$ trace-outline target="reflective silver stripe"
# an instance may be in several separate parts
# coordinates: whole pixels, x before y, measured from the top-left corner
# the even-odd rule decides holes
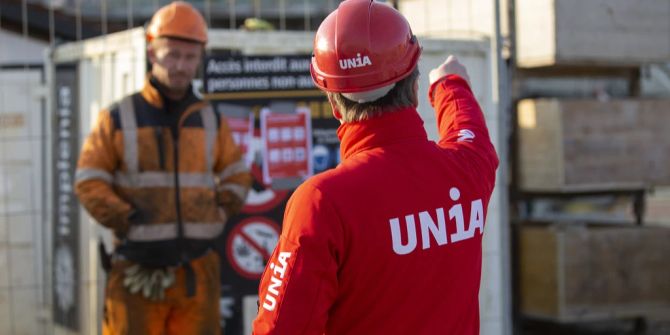
[[[224,181],[231,176],[241,173],[249,171],[248,167],[247,167],[245,162],[242,160],[240,160],[228,166],[219,174],[219,178],[223,181]]]
[[[114,183],[122,187],[131,188],[160,187],[174,187],[174,173],[170,172],[145,172],[133,174],[121,172],[116,172],[114,179]],[[213,188],[215,185],[214,180],[211,174],[197,173],[179,173],[180,187],[194,187]]]
[[[169,240],[177,238],[177,223],[165,223],[163,224],[146,224],[134,225],[130,227],[127,237],[129,241],[142,242],[148,242]],[[216,222],[218,223],[184,223],[184,235],[186,238],[197,239],[211,239],[216,237],[224,231],[225,224]]]
[[[242,200],[246,200],[248,189],[249,188],[233,183],[223,183],[220,187],[221,190],[226,190],[230,191],[237,196]]]
[[[217,134],[217,127],[215,115],[213,110],[211,106],[208,106],[200,111],[202,120],[206,135],[205,136],[205,164],[206,169],[211,171],[213,167],[213,149]]]
[[[213,177],[211,173],[180,173],[180,187],[201,187],[214,188],[215,184]]]
[[[88,168],[81,168],[76,170],[75,179],[76,183],[85,181],[90,180],[98,179],[108,183],[112,183],[113,179],[112,175],[106,171],[100,169]]]
[[[121,126],[124,138],[124,159],[129,173],[136,173],[139,171],[138,158],[137,135],[137,128],[135,112],[132,100],[132,96],[127,96],[120,102],[120,116]]]
[[[216,237],[223,232],[225,225],[222,223],[188,223],[184,225],[184,236],[188,238],[195,239],[211,239]]]
[[[175,239],[177,236],[177,223],[168,223],[166,224],[147,224],[131,225],[128,232],[127,239],[131,241],[143,242],[156,241]]]

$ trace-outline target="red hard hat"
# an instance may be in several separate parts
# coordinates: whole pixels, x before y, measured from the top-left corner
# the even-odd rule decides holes
[[[339,7],[322,22],[316,34],[311,65],[311,74],[315,85],[325,91],[345,93],[368,91],[389,85],[403,79],[411,73],[417,64],[421,51],[419,44],[412,32],[408,22],[400,13],[390,6],[370,0],[348,0],[340,3]]]
[[[160,37],[169,37],[190,40],[205,44],[207,41],[207,25],[203,17],[198,10],[188,3],[183,1],[175,1],[159,9],[152,18],[148,26],[146,35],[148,41]]]

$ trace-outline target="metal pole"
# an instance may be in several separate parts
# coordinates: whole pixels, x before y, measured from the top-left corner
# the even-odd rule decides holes
[[[260,0],[254,0],[253,3],[254,17],[259,18],[261,18],[261,5]]]
[[[505,62],[502,55],[502,46],[503,42],[501,33],[500,12],[500,0],[493,0],[494,12],[494,31],[491,40],[491,50],[496,53],[492,60],[493,70],[493,99],[496,105],[497,135],[498,154],[500,163],[500,167],[497,172],[496,180],[498,202],[497,206],[500,217],[500,261],[499,263],[502,277],[500,297],[501,297],[502,325],[501,334],[512,334],[511,314],[512,310],[511,297],[511,275],[510,270],[511,264],[510,255],[511,239],[508,206],[507,171],[506,171],[508,156],[507,150],[509,127],[508,107],[509,99],[508,85]]]
[[[78,41],[82,39],[82,22],[81,15],[82,17],[81,10],[81,0],[75,0],[75,6],[76,26],[76,40]]]
[[[130,29],[134,27],[133,7],[133,0],[127,0],[127,9],[126,13],[127,17],[127,29]]]
[[[212,26],[211,21],[211,4],[210,0],[205,0],[204,7],[206,21],[209,28],[213,27]]]
[[[51,48],[55,45],[55,28],[54,5],[53,0],[51,0],[49,6],[49,42]]]
[[[24,39],[28,40],[28,17],[27,0],[22,0],[22,32]]]
[[[279,0],[279,16],[280,30],[286,30],[286,10],[285,6],[286,6],[285,0]]]
[[[102,0],[101,5],[101,26],[102,32],[101,30],[102,35],[107,35],[107,2],[106,0]]]
[[[305,31],[309,31],[311,28],[311,20],[310,13],[309,0],[305,0],[303,1],[304,7],[304,17]]]
[[[230,29],[232,30],[236,29],[236,9],[235,0],[229,0],[229,19]]]

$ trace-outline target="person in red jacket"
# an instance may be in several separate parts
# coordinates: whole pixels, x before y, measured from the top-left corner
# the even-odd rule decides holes
[[[338,167],[310,178],[295,191],[287,205],[280,240],[263,274],[259,290],[259,312],[253,324],[253,334],[414,334],[479,334],[479,308],[478,297],[482,264],[482,239],[487,206],[494,187],[498,159],[490,139],[483,115],[469,86],[467,71],[453,56],[430,73],[430,101],[435,109],[440,137],[437,143],[429,141],[417,110],[417,64],[421,49],[405,18],[392,7],[369,0],[347,0],[324,20],[316,34],[311,70],[314,83],[328,94],[335,115],[342,123],[339,129],[342,162]]]

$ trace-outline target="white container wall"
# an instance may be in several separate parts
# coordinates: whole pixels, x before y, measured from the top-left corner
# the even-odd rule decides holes
[[[437,38],[469,37],[478,36],[484,37],[494,35],[494,1],[499,1],[502,11],[506,9],[511,0],[471,0],[467,1],[457,0],[399,0],[397,8],[409,21],[415,35]],[[505,37],[508,33],[508,19],[506,15],[502,15],[501,20],[502,33]]]
[[[42,69],[16,69],[14,70],[0,70],[0,270],[0,330],[0,334],[39,334],[44,331],[44,325],[38,317],[43,294],[42,268],[38,266],[42,257],[43,219],[43,162],[42,150],[43,136],[42,122],[43,118],[42,96]]]
[[[44,272],[42,266],[44,227],[44,170],[43,145],[45,137],[43,124],[45,112],[44,105],[45,93],[42,60],[47,44],[0,28],[0,334],[37,335],[46,333],[47,327],[42,309],[45,303]]]
[[[4,29],[0,29],[0,47],[0,61],[0,65],[5,64],[18,64],[22,65],[27,64],[41,64],[43,61],[43,57],[44,51],[48,44],[38,40],[26,38],[21,35]]]

